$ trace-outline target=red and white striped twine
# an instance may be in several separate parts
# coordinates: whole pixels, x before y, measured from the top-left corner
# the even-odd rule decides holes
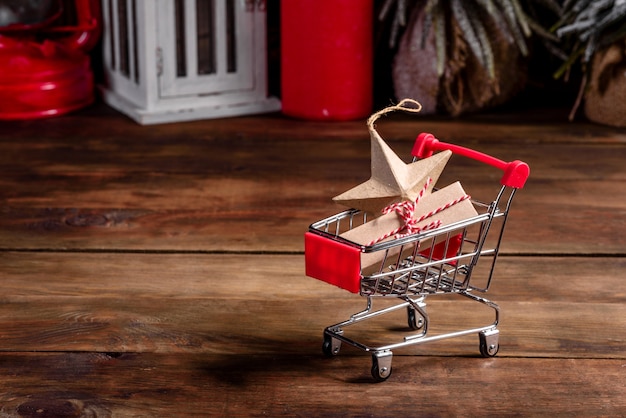
[[[435,220],[428,224],[421,227],[416,227],[419,223],[465,200],[470,199],[470,196],[466,194],[430,212],[423,215],[414,220],[415,209],[418,202],[423,197],[433,179],[428,178],[424,186],[420,192],[415,202],[410,201],[406,201],[394,203],[386,207],[382,211],[383,214],[394,212],[400,217],[403,222],[401,226],[371,241],[367,246],[371,246],[392,236],[396,239],[417,233],[438,228],[443,223],[439,220]]]

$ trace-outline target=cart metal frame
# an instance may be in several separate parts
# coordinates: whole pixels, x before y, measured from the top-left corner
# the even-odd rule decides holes
[[[355,259],[341,255],[336,257],[335,251],[348,254],[377,252],[382,260],[374,270],[364,271],[357,266],[358,293],[367,299],[366,309],[352,315],[346,320],[324,328],[323,353],[331,357],[338,354],[343,342],[372,355],[371,374],[376,381],[385,381],[391,374],[394,349],[477,333],[479,337],[479,352],[484,357],[494,357],[499,351],[499,334],[500,308],[496,303],[475,293],[485,294],[490,288],[504,230],[515,192],[524,186],[529,174],[529,166],[522,161],[505,162],[473,150],[438,141],[432,134],[419,134],[413,149],[414,158],[426,158],[436,151],[448,149],[454,153],[491,165],[503,171],[500,191],[492,202],[487,204],[471,199],[479,215],[466,220],[435,229],[369,245],[361,245],[339,236],[344,232],[367,222],[367,214],[353,208],[314,223],[309,228],[305,241],[305,252],[308,274],[320,279],[333,282],[309,273],[308,266],[316,261],[308,259],[308,254],[312,248],[323,253],[329,245],[330,262],[351,264]],[[493,321],[481,326],[433,335],[429,334],[430,319],[426,307],[426,297],[444,294],[455,294],[486,306],[493,311]],[[375,347],[346,336],[346,329],[354,325],[400,309],[406,309],[408,326],[413,332],[397,341]],[[397,298],[398,304],[374,310],[373,299],[380,298]],[[481,271],[485,276],[477,283],[472,274],[482,259]],[[485,266],[484,259],[490,259]]]

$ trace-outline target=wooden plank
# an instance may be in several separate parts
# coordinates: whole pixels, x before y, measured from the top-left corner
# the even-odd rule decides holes
[[[290,187],[282,187],[280,196],[268,197],[276,191],[276,185],[259,183],[253,196],[239,197],[218,195],[214,192],[206,192],[207,207],[199,209],[181,207],[150,209],[146,207],[126,208],[104,205],[104,195],[98,200],[103,206],[82,207],[70,206],[46,207],[3,207],[0,222],[0,249],[58,249],[185,251],[278,251],[303,252],[303,234],[311,223],[342,210],[319,197],[307,197]],[[501,250],[510,254],[535,253],[568,254],[623,254],[626,243],[622,223],[626,210],[626,205],[621,196],[626,195],[626,182],[604,183],[598,184],[586,181],[571,181],[564,187],[555,182],[539,185],[529,184],[527,189],[519,193],[513,207]],[[228,201],[240,199],[234,206],[213,207],[211,202]],[[578,195],[579,190],[585,190],[584,198]],[[109,191],[111,196],[117,195],[115,191]]]
[[[237,146],[225,140],[206,141],[189,139],[167,145],[138,139],[135,146],[123,138],[98,137],[73,150],[65,137],[50,148],[50,143],[2,144],[7,151],[1,154],[3,174],[0,178],[2,216],[0,220],[0,246],[5,249],[128,249],[226,251],[303,251],[302,234],[310,223],[342,209],[331,202],[331,197],[366,179],[369,174],[369,147],[349,140],[325,141],[320,139],[297,141],[283,139],[262,141],[247,140]],[[502,250],[509,253],[531,253],[622,254],[626,244],[621,223],[626,210],[626,173],[622,167],[626,152],[623,146],[588,144],[540,144],[527,148],[508,143],[487,145],[484,150],[507,159],[527,159],[533,171],[527,187],[518,194]],[[482,201],[495,197],[499,174],[462,163],[459,168],[443,175],[441,184],[461,179],[469,192]],[[401,143],[408,153],[411,143]]]
[[[147,297],[168,299],[205,298],[255,300],[279,300],[284,301],[308,299],[365,300],[358,296],[320,281],[305,276],[304,257],[300,255],[250,254],[181,254],[25,252],[2,252],[0,256],[0,277],[3,297],[10,301],[25,298],[83,297],[137,298]],[[626,257],[519,257],[499,257],[492,286],[487,295],[495,300],[502,301],[596,303],[624,303],[626,296],[623,286],[623,273],[626,268]],[[482,271],[477,271],[473,278],[480,281]]]
[[[301,300],[287,301],[195,299],[171,300],[145,297],[140,299],[95,297],[67,298],[56,297],[7,302],[0,307],[2,340],[2,351],[60,351],[202,353],[236,353],[244,355],[281,353],[314,355],[321,351],[322,331],[327,326],[345,320],[365,307],[360,300]],[[500,303],[502,311],[499,357],[626,358],[623,331],[626,327],[626,309],[621,304],[522,302],[505,301]],[[481,306],[432,298],[427,306],[431,322],[429,336],[490,325],[494,315]],[[352,327],[347,335],[356,341],[375,347],[400,342],[405,336],[416,334],[407,327],[405,310],[392,315]],[[474,356],[479,355],[477,335],[471,335],[396,350],[401,354],[416,353],[436,355]],[[349,356],[364,354],[346,346],[345,351]]]
[[[172,355],[130,353],[121,355],[101,353],[2,353],[0,357],[0,381],[4,389],[0,393],[0,413],[7,417],[64,416],[254,416],[430,416],[623,416],[626,411],[626,387],[623,383],[624,360],[518,359],[483,359],[444,357],[395,357],[393,375],[384,383],[372,384],[367,363],[356,357],[326,359],[316,356],[291,356],[280,353],[256,356],[192,354]]]
[[[0,126],[0,138],[7,138],[9,143],[18,144],[30,139],[56,139],[63,138],[82,141],[86,138],[98,137],[115,138],[131,138],[129,145],[136,139],[164,140],[170,143],[189,138],[208,140],[221,137],[233,143],[248,138],[266,139],[289,138],[296,140],[325,137],[328,142],[338,139],[358,139],[363,137],[366,129],[365,120],[341,122],[329,122],[307,121],[283,117],[279,114],[258,115],[167,124],[152,126],[141,126],[103,104],[98,104],[87,109],[57,118],[23,121],[5,121]],[[567,110],[534,108],[526,114],[518,111],[508,114],[503,112],[475,114],[462,118],[392,114],[378,121],[377,126],[385,138],[414,138],[418,132],[431,132],[441,138],[452,138],[456,141],[490,142],[539,143],[588,143],[621,144],[626,143],[626,137],[623,130],[579,120],[574,123],[567,122]]]
[[[10,178],[16,177],[28,184],[44,177],[52,187],[61,180],[72,179],[77,181],[65,184],[72,191],[79,191],[84,187],[104,186],[127,182],[144,176],[153,181],[175,174],[189,174],[199,179],[216,177],[239,179],[273,179],[285,180],[285,175],[297,175],[305,179],[318,179],[342,182],[340,186],[369,177],[369,136],[366,128],[356,124],[352,130],[339,130],[329,137],[329,130],[337,131],[336,124],[291,123],[291,130],[275,135],[264,133],[258,134],[253,123],[268,131],[276,120],[230,121],[231,130],[214,129],[213,125],[224,121],[206,121],[200,126],[194,123],[138,128],[131,124],[120,127],[120,122],[103,118],[64,127],[66,132],[47,131],[43,126],[32,125],[30,130],[3,131],[9,124],[0,126],[0,161]],[[504,139],[493,133],[496,129],[481,125],[457,122],[458,130],[462,130],[471,138],[440,136],[443,140],[483,151],[505,160],[521,159],[533,167],[532,179],[624,179],[626,175],[621,164],[626,151],[622,139],[625,135],[618,130],[610,135],[616,140],[608,144],[602,140],[608,133],[586,136],[586,142],[576,142],[566,134],[554,134],[555,143],[533,137]],[[399,133],[383,137],[399,156],[408,161],[415,136],[429,127],[407,123],[399,126],[415,132],[410,135]],[[564,138],[574,143],[563,144],[557,140]],[[449,164],[465,164],[463,158]],[[502,129],[515,129],[510,125],[503,125]],[[468,170],[463,176],[473,175]]]
[[[343,320],[364,308],[365,299],[303,275],[302,256],[225,255],[57,254],[5,253],[0,271],[4,286],[3,303],[0,307],[0,332],[4,351],[27,351],[34,348],[45,351],[261,353],[283,352],[310,355],[319,352],[323,327]],[[626,309],[623,292],[619,292],[624,260],[590,258],[586,260],[532,257],[533,269],[525,265],[528,258],[503,257],[497,278],[488,296],[502,306],[501,339],[501,356],[596,358],[625,358],[624,334],[615,330],[626,329]],[[433,297],[428,299],[428,311],[432,318],[431,333],[468,329],[491,324],[493,313],[481,305],[456,297]],[[355,328],[354,338],[379,343],[401,339],[408,332],[404,310],[378,321],[371,321]],[[418,352],[444,355],[478,355],[477,338],[472,336],[419,346]],[[375,307],[387,303],[377,298]],[[413,347],[401,352],[415,352]]]

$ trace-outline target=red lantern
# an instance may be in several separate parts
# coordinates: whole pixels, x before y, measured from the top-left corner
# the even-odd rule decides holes
[[[63,3],[59,0],[41,1],[38,10],[28,10],[25,2],[14,2],[4,6],[7,10],[2,15],[8,17],[6,22],[0,22],[0,119],[31,119],[63,114],[91,104],[94,100],[94,80],[89,57],[87,53],[97,43],[100,32],[100,0],[75,0],[76,24],[69,26],[55,25],[64,12]],[[10,21],[13,16],[18,21]]]

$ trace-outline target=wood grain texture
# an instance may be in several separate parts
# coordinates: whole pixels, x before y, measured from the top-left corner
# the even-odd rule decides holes
[[[393,377],[383,384],[372,384],[358,357],[329,358],[282,355],[239,356],[142,354],[84,353],[21,353],[0,356],[0,371],[9,388],[0,395],[0,413],[7,417],[66,416],[123,417],[202,416],[371,416],[382,417],[413,416],[621,416],[626,410],[626,388],[623,383],[624,360],[537,359],[481,359],[457,357],[396,357]]]
[[[329,298],[343,300],[362,297],[305,276],[303,255],[261,254],[179,254],[28,252],[1,252],[0,257],[0,277],[2,281],[3,297],[8,300],[24,298],[65,297],[118,297],[139,298],[147,296],[181,299],[188,297],[196,298],[281,300]],[[498,259],[492,286],[487,294],[498,300],[587,303],[626,303],[626,290],[623,285],[626,262],[623,257],[603,257],[503,256]],[[479,281],[480,273],[473,278]]]
[[[151,352],[239,353],[258,354],[284,353],[314,355],[320,352],[322,330],[327,326],[345,319],[366,307],[364,298],[304,276],[302,255],[201,255],[4,253],[0,270],[4,292],[0,313],[0,331],[3,351],[27,351],[34,345],[44,351]],[[492,289],[485,295],[500,304],[502,309],[500,357],[626,358],[626,346],[623,334],[615,330],[626,330],[626,295],[622,290],[624,260],[608,258],[501,257]],[[475,303],[453,296],[432,296],[428,300],[432,334],[489,325],[493,319],[491,311]],[[357,329],[355,337],[374,342],[396,341],[411,333],[406,325],[406,314],[402,311],[387,318],[369,322]],[[477,337],[471,336],[419,346],[418,352],[445,355],[478,355]],[[387,301],[375,299],[375,306],[387,306]],[[411,348],[399,352],[415,352]]]
[[[406,161],[417,132],[432,132],[441,139],[483,151],[506,160],[521,159],[531,164],[531,180],[516,196],[491,290],[485,295],[501,305],[500,348],[497,358],[480,358],[476,334],[394,350],[393,375],[383,384],[372,384],[370,355],[345,345],[336,358],[324,358],[321,348],[323,328],[365,308],[364,298],[304,276],[303,235],[310,223],[340,210],[330,199],[370,176],[369,140],[364,122],[312,123],[269,115],[142,127],[102,105],[67,116],[37,121],[2,122],[0,134],[0,417],[339,416],[625,416],[626,412],[626,295],[624,284],[626,197],[626,132],[583,122],[569,124],[552,113],[480,115],[467,119],[388,117],[378,123],[382,136]],[[453,295],[427,298],[432,334],[490,324],[493,314],[482,306]],[[460,179],[470,194],[481,201],[495,197],[500,174],[454,157],[440,180],[440,186]],[[351,336],[374,345],[411,334],[403,310],[350,329]],[[377,298],[375,307],[397,301]]]
[[[254,117],[140,128],[117,114],[88,115],[34,122],[11,123],[0,126],[0,198],[2,214],[0,218],[0,248],[13,249],[167,250],[182,251],[303,251],[302,234],[310,223],[341,210],[330,198],[369,178],[369,138],[363,122],[311,123],[273,117]],[[475,148],[506,160],[520,159],[529,163],[532,171],[527,187],[518,194],[512,211],[510,227],[502,248],[505,253],[532,253],[621,254],[626,246],[622,220],[626,214],[626,172],[623,167],[626,151],[622,133],[593,125],[578,126],[558,125],[559,134],[552,125],[439,122],[392,118],[380,122],[381,132],[398,154],[408,159],[416,133],[430,130],[444,140]],[[460,179],[471,195],[486,202],[494,198],[499,182],[499,173],[454,157],[438,184],[442,186]]]

